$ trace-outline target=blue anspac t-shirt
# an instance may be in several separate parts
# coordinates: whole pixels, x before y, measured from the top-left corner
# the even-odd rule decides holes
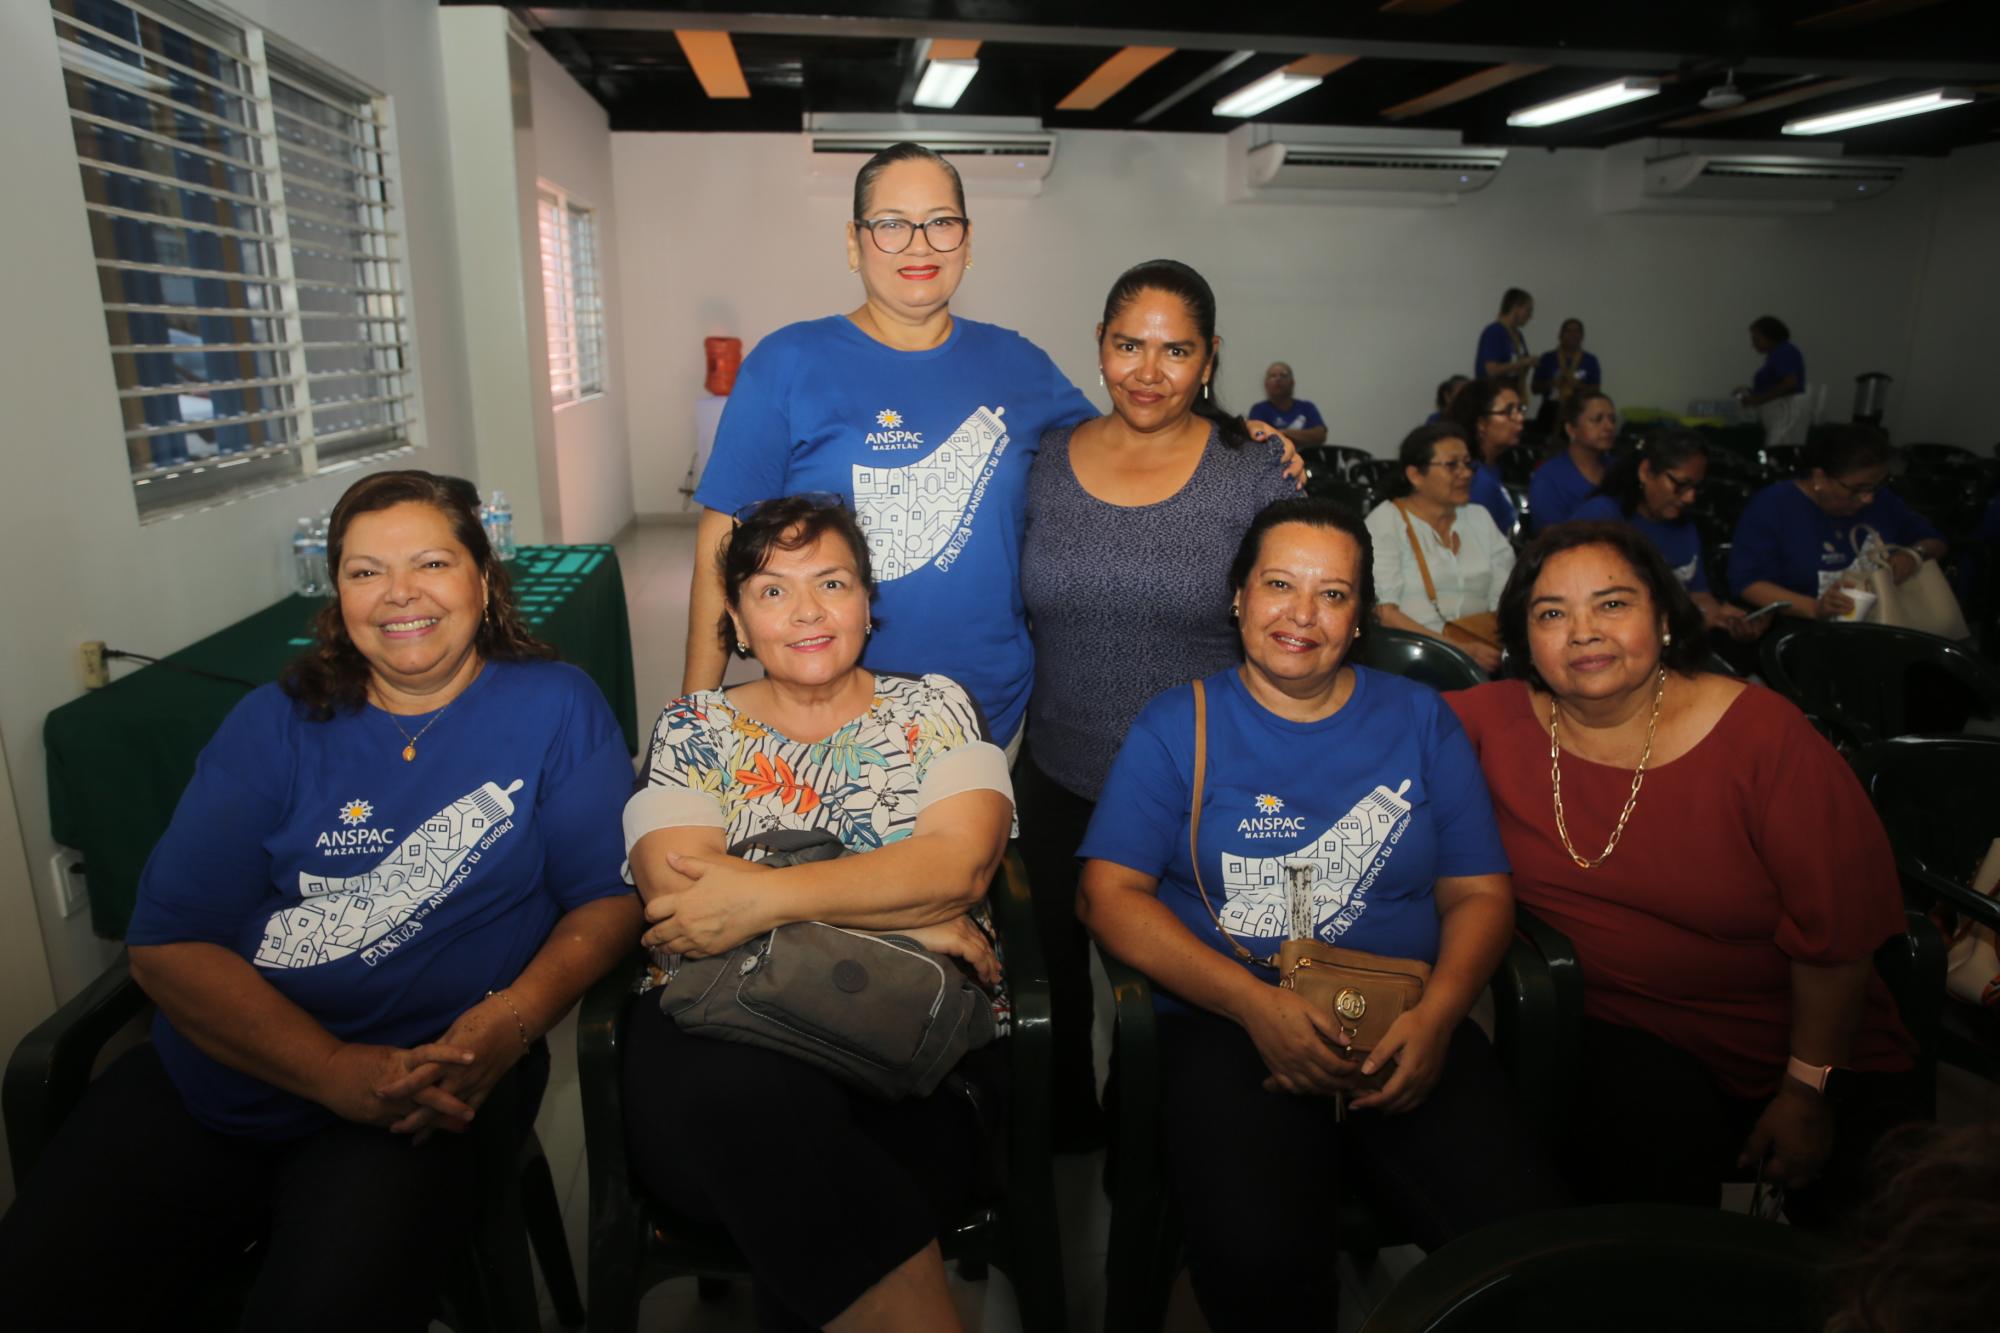
[[[1246,414],[1247,419],[1264,422],[1281,431],[1301,428],[1312,429],[1323,427],[1325,422],[1316,405],[1309,401],[1294,399],[1291,408],[1282,413],[1268,400],[1261,401],[1251,407]]]
[[[1489,362],[1508,363],[1517,359],[1521,354],[1517,348],[1516,335],[1506,324],[1496,320],[1482,330],[1478,341],[1472,378],[1476,380],[1490,378],[1485,366]]]
[[[1532,530],[1537,533],[1556,523],[1570,519],[1576,510],[1595,490],[1597,485],[1584,476],[1566,450],[1536,469],[1530,481],[1529,518]]]
[[[594,899],[631,892],[620,876],[622,807],[632,788],[632,770],[618,726],[596,685],[575,667],[549,662],[494,662],[444,710],[405,763],[404,738],[388,715],[371,706],[315,723],[274,684],[258,688],[233,710],[199,758],[196,773],[143,874],[126,941],[134,946],[200,941],[231,949],[253,964],[262,978],[343,1040],[407,1047],[434,1040],[490,990],[507,986],[537,952],[560,914]],[[294,1138],[333,1119],[326,1109],[224,1066],[195,1048],[162,1014],[153,1027],[156,1049],[193,1115],[212,1129],[264,1139]]]
[[[1699,532],[1692,520],[1684,518],[1672,523],[1661,523],[1637,513],[1626,514],[1609,495],[1598,494],[1586,501],[1571,514],[1571,520],[1627,523],[1641,532],[1664,558],[1684,588],[1690,592],[1708,592],[1710,587],[1703,562]]]
[[[1805,365],[1802,353],[1792,342],[1786,341],[1771,349],[1767,354],[1765,360],[1753,376],[1752,385],[1753,392],[1764,393],[1775,387],[1788,376],[1797,379],[1797,392],[1803,392],[1807,385]]]
[[[1853,516],[1836,518],[1826,513],[1791,479],[1769,485],[1750,499],[1736,525],[1728,569],[1729,581],[1738,593],[1755,582],[1770,582],[1791,592],[1815,598],[1856,559],[1852,535],[1858,527],[1873,527],[1887,544],[1908,546],[1925,539],[1942,539],[1942,534],[1892,492],[1884,490]]]
[[[719,425],[716,446],[694,497],[699,505],[726,513],[774,496],[822,490],[847,497],[868,537],[877,591],[874,634],[862,660],[872,669],[915,675],[942,673],[964,686],[979,704],[1000,744],[1017,732],[1032,682],[1033,659],[1019,583],[1029,467],[1045,430],[1096,417],[1097,411],[1039,348],[1009,329],[957,318],[944,344],[926,351],[898,351],[877,343],[842,315],[786,326],[765,338],[745,361]]]
[[[1511,537],[1518,522],[1518,513],[1512,499],[1501,480],[1496,466],[1481,464],[1475,468],[1470,489],[1470,502],[1479,504],[1490,513],[1503,536]]]
[[[1199,838],[1203,883],[1223,924],[1256,955],[1269,956],[1291,934],[1289,900],[1294,866],[1309,880],[1314,933],[1321,941],[1383,955],[1435,962],[1440,938],[1433,888],[1438,877],[1506,873],[1508,868],[1478,759],[1452,711],[1435,691],[1399,677],[1356,667],[1354,692],[1338,713],[1314,723],[1279,718],[1252,699],[1235,668],[1207,677],[1208,761]],[[1193,694],[1182,685],[1151,700],[1135,721],[1101,792],[1078,857],[1109,861],[1159,879],[1159,897],[1203,943],[1233,957],[1202,903],[1190,868],[1188,828],[1193,769]]]

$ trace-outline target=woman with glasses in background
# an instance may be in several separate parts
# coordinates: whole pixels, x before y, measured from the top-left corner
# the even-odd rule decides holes
[[[1553,524],[1567,520],[1604,482],[1608,455],[1617,437],[1617,415],[1610,397],[1592,387],[1578,387],[1563,404],[1561,418],[1568,443],[1564,452],[1555,456],[1535,472],[1530,489],[1529,521],[1531,530],[1537,534]]]
[[[1484,507],[1469,502],[1474,467],[1463,428],[1457,423],[1447,422],[1415,428],[1398,449],[1404,475],[1396,493],[1375,508],[1365,522],[1371,535],[1379,624],[1447,640],[1468,653],[1489,673],[1498,671],[1501,655],[1492,617],[1515,558],[1513,549]]]
[[[1455,423],[1471,446],[1471,456],[1476,466],[1471,482],[1470,499],[1489,513],[1502,534],[1512,538],[1520,526],[1520,516],[1499,475],[1500,458],[1521,441],[1527,409],[1513,384],[1498,380],[1477,380],[1464,383],[1446,402],[1443,413],[1426,424]]]
[[[1819,619],[1846,617],[1855,609],[1841,580],[1857,557],[1855,536],[1862,528],[1873,529],[1886,544],[1913,549],[1893,553],[1889,569],[1899,584],[1916,573],[1921,559],[1940,560],[1947,549],[1942,533],[1885,487],[1894,452],[1880,429],[1855,423],[1817,427],[1802,454],[1800,476],[1771,485],[1752,498],[1737,523],[1731,557],[1731,581],[1739,597],[1755,607],[1782,601],[1786,614]]]
[[[1755,639],[1767,628],[1768,620],[1747,621],[1744,610],[1717,597],[1703,562],[1701,536],[1689,515],[1709,468],[1706,446],[1698,433],[1672,428],[1648,436],[1634,452],[1617,457],[1609,466],[1599,492],[1575,510],[1572,520],[1626,523],[1638,530],[1659,552],[1711,630],[1721,630],[1738,640]]]

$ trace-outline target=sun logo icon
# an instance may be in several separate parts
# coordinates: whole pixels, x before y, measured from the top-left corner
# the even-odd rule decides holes
[[[350,827],[365,823],[373,814],[373,808],[370,802],[360,799],[355,799],[343,804],[340,810],[339,817],[342,824]]]
[[[1272,794],[1260,794],[1255,799],[1255,804],[1258,811],[1265,814],[1278,814],[1284,807],[1284,801]]]
[[[876,414],[875,419],[877,424],[885,428],[897,428],[903,424],[903,418],[900,413],[892,409],[884,409]]]

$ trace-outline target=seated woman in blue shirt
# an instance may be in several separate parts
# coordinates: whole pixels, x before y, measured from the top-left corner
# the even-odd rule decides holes
[[[1941,560],[1947,545],[1941,533],[1886,487],[1894,451],[1881,430],[1865,425],[1841,424],[1817,427],[1802,453],[1800,477],[1775,483],[1752,498],[1737,523],[1731,557],[1731,581],[1739,598],[1755,607],[1782,601],[1786,614],[1823,619],[1844,616],[1854,609],[1840,580],[1857,558],[1857,531],[1871,528],[1886,544],[1914,549],[1895,552],[1889,566],[1898,584],[1917,573],[1920,559]]]
[[[90,1087],[0,1223],[0,1281],[11,1328],[180,1328],[218,1275],[237,1273],[252,1244],[262,1255],[238,1328],[288,1330],[425,1330],[448,1249],[477,1222],[476,1163],[464,1131],[488,1098],[515,1097],[529,1115],[547,1070],[545,1049],[513,1079],[509,1071],[638,937],[640,906],[619,876],[619,808],[632,783],[625,740],[597,686],[528,633],[509,601],[506,569],[489,548],[470,483],[416,471],[377,473],[354,484],[332,510],[327,551],[337,593],[316,618],[314,642],[278,683],[251,690],[213,737],[143,875],[127,936],[132,975],[158,1008],[150,1041],[119,1058]],[[109,1278],[100,1249],[110,1217],[131,1235]]]
[[[1447,401],[1441,418],[1461,426],[1477,468],[1471,480],[1469,500],[1487,510],[1502,535],[1514,538],[1521,525],[1518,511],[1499,474],[1502,455],[1520,444],[1527,410],[1513,384],[1499,380],[1476,380],[1463,383]]]
[[[1531,481],[1529,515],[1531,530],[1537,534],[1556,523],[1569,519],[1603,482],[1607,457],[1617,437],[1617,412],[1610,398],[1598,389],[1583,387],[1576,389],[1562,406],[1561,419],[1568,447],[1536,470]]]
[[[1610,464],[1600,491],[1571,514],[1572,520],[1625,522],[1638,529],[1659,552],[1711,629],[1723,630],[1738,639],[1755,639],[1767,628],[1768,620],[1746,621],[1744,610],[1716,596],[1703,563],[1700,533],[1688,514],[1706,476],[1708,457],[1705,443],[1696,432],[1670,428],[1650,434],[1635,451],[1619,455]]]
[[[1153,980],[1163,1051],[1166,1159],[1187,1220],[1189,1263],[1200,1307],[1217,1332],[1333,1324],[1338,1291],[1330,1255],[1343,1164],[1363,1173],[1427,1248],[1473,1226],[1562,1201],[1551,1172],[1510,1111],[1507,1090],[1485,1040],[1465,1016],[1506,949],[1514,923],[1508,869],[1477,760],[1451,711],[1431,689],[1347,662],[1374,611],[1369,531],[1333,501],[1295,498],[1266,507],[1247,531],[1229,573],[1244,663],[1156,697],[1137,718],[1105,784],[1083,845],[1079,911],[1100,946]],[[1289,937],[1308,936],[1325,943],[1433,964],[1429,985],[1365,1059],[1348,1058],[1335,1017],[1281,986],[1268,962],[1240,962],[1236,941],[1262,960]],[[1191,832],[1197,692],[1206,700],[1206,767],[1198,828]],[[1343,1120],[1336,1098],[1356,1093]]]

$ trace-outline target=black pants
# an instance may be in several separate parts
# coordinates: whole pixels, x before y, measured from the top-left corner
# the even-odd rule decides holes
[[[1075,856],[1087,829],[1095,804],[1055,782],[1034,763],[1031,737],[1013,771],[1020,832],[1019,849],[1030,883],[1045,964],[1049,975],[1055,1097],[1055,1136],[1058,1147],[1089,1146],[1102,1129],[1097,1122],[1095,1067],[1092,1056],[1093,996],[1089,965],[1089,939],[1077,916],[1076,899],[1079,865]]]
[[[1185,1217],[1190,1274],[1197,1299],[1214,1333],[1264,1333],[1273,1328],[1333,1328],[1338,1295],[1335,1257],[1337,1200],[1351,1171],[1377,1207],[1402,1221],[1418,1245],[1430,1250],[1464,1231],[1523,1212],[1566,1206],[1568,1199],[1537,1140],[1517,1120],[1504,1079],[1483,1034],[1468,1020],[1453,1033],[1442,1077],[1422,1105],[1402,1115],[1350,1110],[1338,1124],[1331,1099],[1263,1091],[1268,1070],[1247,1033],[1230,1021],[1202,1012],[1160,1015],[1165,1091],[1162,1130],[1170,1175]]]
[[[881,1103],[782,1053],[681,1033],[649,994],[635,999],[627,1017],[624,1068],[625,1121],[630,1161],[649,1194],[687,1219],[722,1226],[751,1264],[761,1327],[767,1330],[818,1329],[962,1217],[979,1191],[982,1113],[988,1120],[1002,1113],[1006,1042],[1001,1040],[966,1057],[957,1071],[981,1087],[983,1112],[948,1083],[927,1098]]]
[[[1722,1181],[1754,1179],[1755,1170],[1736,1167],[1737,1158],[1769,1099],[1738,1097],[1724,1091],[1698,1058],[1652,1034],[1596,1020],[1585,1020],[1579,1072],[1580,1089],[1573,1129],[1560,1161],[1576,1192],[1588,1202],[1648,1201],[1716,1206]],[[1788,1194],[1785,1214],[1796,1224],[1823,1229],[1868,1197],[1868,1158],[1880,1136],[1897,1125],[1930,1117],[1930,1100],[1915,1073],[1856,1075],[1853,1094],[1835,1108],[1836,1141],[1818,1183]]]
[[[448,1251],[472,1226],[478,1211],[472,1142],[466,1135],[436,1134],[421,1147],[384,1130],[341,1122],[286,1144],[265,1144],[210,1130],[193,1119],[150,1044],[128,1051],[96,1080],[36,1165],[0,1225],[0,1324],[23,1333],[51,1330],[214,1330],[215,1280],[248,1271],[247,1249],[260,1242],[264,1251],[241,1316],[241,1329],[299,1331],[422,1330],[428,1326]]]

